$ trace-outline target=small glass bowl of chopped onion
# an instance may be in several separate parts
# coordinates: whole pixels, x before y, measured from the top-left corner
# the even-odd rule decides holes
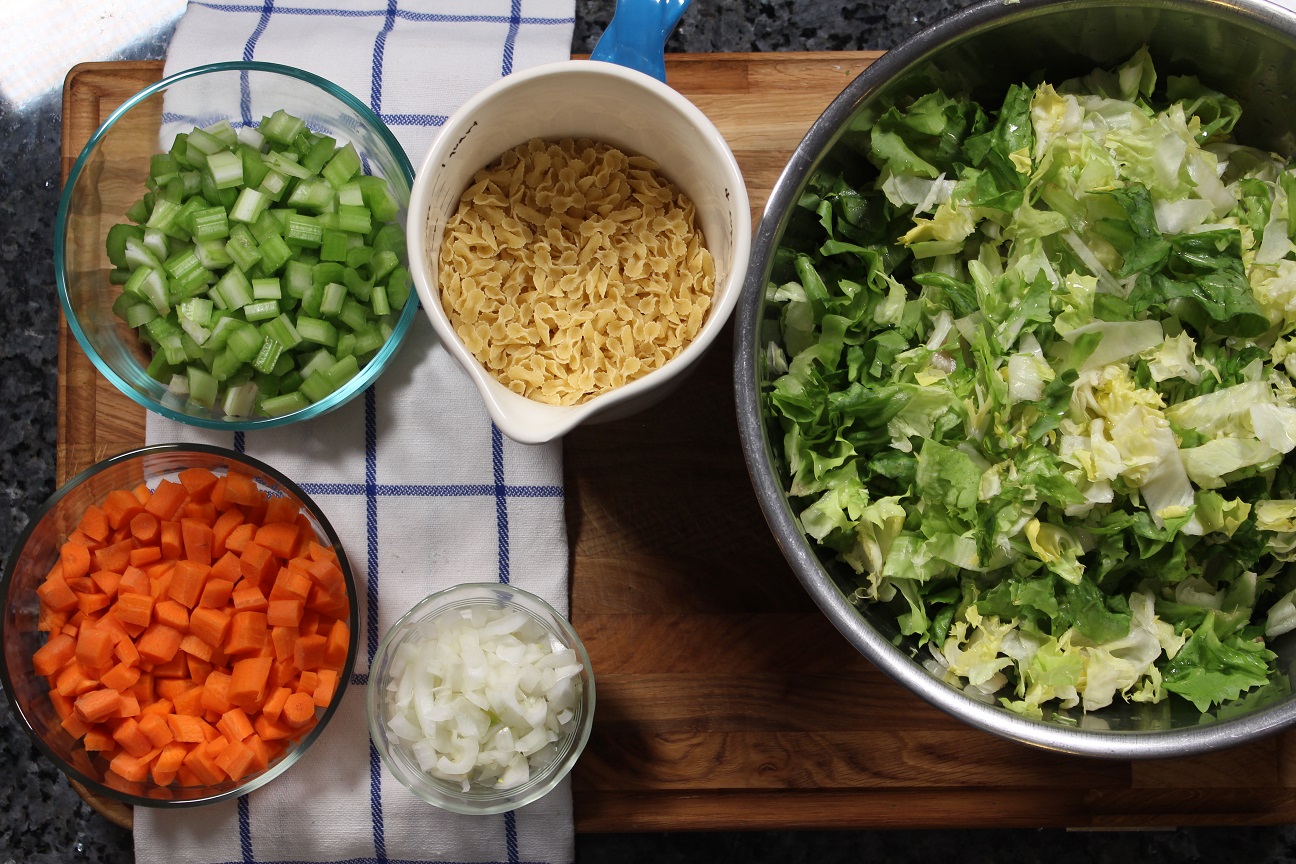
[[[495,583],[466,583],[432,594],[413,607],[387,633],[373,658],[367,692],[369,732],[386,766],[401,783],[432,805],[461,814],[495,814],[517,809],[546,795],[568,775],[589,739],[595,704],[595,683],[588,653],[570,623],[543,599],[514,586]]]

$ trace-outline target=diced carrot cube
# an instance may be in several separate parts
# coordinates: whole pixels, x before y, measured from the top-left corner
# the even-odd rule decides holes
[[[53,674],[76,656],[77,646],[77,641],[65,634],[57,634],[50,637],[48,641],[33,653],[33,668],[37,675],[46,676]]]
[[[158,664],[165,663],[175,657],[182,637],[179,631],[159,623],[153,623],[141,635],[136,646],[142,660]]]
[[[204,586],[203,592],[199,600],[199,606],[210,608],[223,608],[229,605],[230,600],[236,581],[209,577]]]
[[[117,711],[121,704],[121,694],[111,688],[101,688],[82,693],[75,701],[75,712],[86,722],[94,723],[112,715]]]
[[[197,519],[183,517],[180,521],[185,554],[188,560],[206,565],[210,565],[213,559],[212,554],[213,531],[211,527]]]
[[[187,632],[189,625],[189,611],[185,606],[173,599],[167,599],[156,603],[154,607],[154,620],[181,633]]]
[[[78,663],[88,667],[97,669],[112,660],[114,645],[111,633],[99,628],[82,627],[76,641],[76,650],[75,655]]]

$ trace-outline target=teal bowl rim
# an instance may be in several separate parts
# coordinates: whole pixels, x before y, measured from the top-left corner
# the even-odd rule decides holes
[[[327,541],[336,552],[347,590],[349,634],[348,651],[335,696],[305,736],[266,770],[223,791],[193,793],[193,797],[173,799],[141,796],[88,776],[54,751],[24,712],[15,693],[7,660],[0,652],[0,700],[6,702],[13,719],[48,762],[64,775],[95,793],[131,805],[162,810],[199,807],[236,798],[267,785],[297,763],[321,736],[340,708],[358,662],[360,625],[359,584],[339,534],[320,505],[285,473],[261,460],[226,447],[206,444],[173,442],[138,447],[100,460],[64,482],[35,510],[7,556],[0,556],[0,603],[7,604],[21,553],[40,524],[74,490],[95,475],[122,463],[139,462],[153,456],[200,454],[247,468],[269,479],[296,497],[318,523]],[[0,615],[0,639],[7,639],[4,618]],[[206,787],[183,787],[192,790]]]
[[[327,79],[296,67],[260,61],[229,61],[196,66],[168,76],[136,93],[113,111],[88,140],[69,172],[63,186],[54,227],[54,263],[58,295],[68,326],[79,345],[99,371],[120,391],[145,408],[174,421],[207,429],[237,431],[272,428],[318,417],[347,403],[376,380],[401,346],[420,309],[418,294],[413,291],[385,344],[354,378],[324,399],[298,411],[281,416],[222,419],[195,416],[174,409],[141,393],[122,378],[88,341],[71,306],[64,261],[71,192],[91,154],[110,129],[135,106],[178,82],[212,73],[254,71],[278,74],[314,85],[343,103],[373,129],[392,152],[408,186],[413,187],[414,169],[406,153],[389,128],[371,108],[348,91]]]

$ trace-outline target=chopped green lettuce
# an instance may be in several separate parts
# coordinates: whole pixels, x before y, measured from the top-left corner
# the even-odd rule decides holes
[[[1268,642],[1296,625],[1296,250],[1291,242],[1296,171],[1282,159],[1231,140],[1240,105],[1189,76],[1161,80],[1145,48],[1124,64],[1070,81],[1012,86],[994,107],[941,91],[883,107],[853,127],[851,138],[811,177],[783,237],[767,292],[769,323],[764,401],[793,509],[857,603],[886,605],[933,675],[1025,714],[1181,698],[1206,713],[1290,689]]]

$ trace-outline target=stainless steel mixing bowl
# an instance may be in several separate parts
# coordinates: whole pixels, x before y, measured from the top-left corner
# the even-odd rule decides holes
[[[753,484],[774,535],[800,581],[830,620],[865,657],[906,687],[938,707],[984,731],[1035,746],[1097,757],[1124,758],[1179,756],[1218,749],[1275,733],[1296,720],[1296,695],[1235,716],[1204,716],[1182,701],[1143,706],[1118,701],[1096,713],[1059,712],[1036,721],[973,699],[929,674],[914,657],[914,649],[900,641],[894,615],[883,608],[857,609],[810,545],[788,505],[762,409],[758,359],[767,338],[764,296],[775,252],[798,199],[812,174],[847,134],[867,127],[873,106],[908,95],[922,95],[938,80],[962,82],[974,98],[1001,99],[1008,85],[1037,78],[1056,81],[1122,62],[1146,43],[1161,74],[1195,74],[1207,85],[1240,100],[1244,117],[1234,133],[1238,141],[1296,156],[1296,12],[1263,0],[1144,0],[990,0],[948,17],[882,57],[848,85],[810,129],[775,186],[759,226],[735,326],[735,386],[740,435]],[[1295,632],[1271,645],[1288,668],[1296,656]]]

